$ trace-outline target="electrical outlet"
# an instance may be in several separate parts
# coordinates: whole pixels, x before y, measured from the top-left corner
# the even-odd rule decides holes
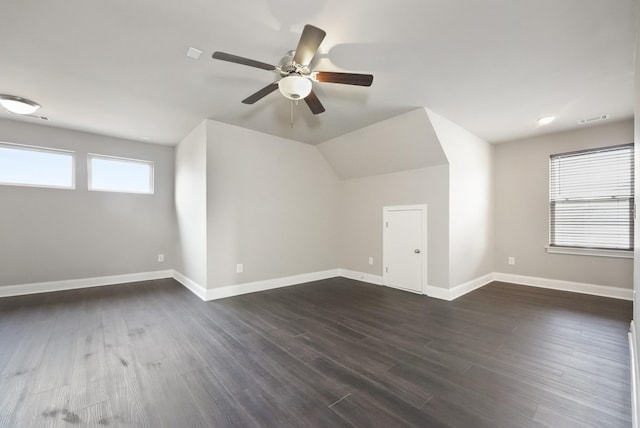
[[[369,257],[368,261],[369,265],[373,265],[373,257]]]
[[[236,268],[237,273],[242,273],[243,271],[243,264],[237,264],[237,270]]]
[[[164,254],[158,254],[157,258],[158,262],[164,262]]]
[[[509,257],[508,258],[508,264],[511,265],[515,265],[515,257],[511,256]]]

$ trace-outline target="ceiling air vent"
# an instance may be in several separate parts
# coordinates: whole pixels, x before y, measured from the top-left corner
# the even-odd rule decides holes
[[[607,115],[603,115],[595,117],[584,119],[579,120],[578,123],[579,124],[583,125],[584,124],[588,124],[599,121],[608,119],[609,117],[608,113]]]

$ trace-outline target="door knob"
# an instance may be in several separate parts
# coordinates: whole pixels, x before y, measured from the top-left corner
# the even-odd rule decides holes
[[[416,249],[413,251],[417,254],[418,254],[422,251],[420,249]]]

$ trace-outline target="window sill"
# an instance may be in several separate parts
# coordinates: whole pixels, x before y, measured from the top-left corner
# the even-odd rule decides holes
[[[634,258],[634,251],[627,250],[623,250],[591,249],[587,248],[565,247],[556,247],[546,246],[547,253],[558,254],[562,254],[581,255],[605,257],[624,258]]]

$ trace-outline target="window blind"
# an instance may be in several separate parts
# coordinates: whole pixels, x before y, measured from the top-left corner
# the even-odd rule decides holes
[[[582,151],[554,155],[550,156],[550,246],[587,248],[633,250],[634,173],[633,144]]]

